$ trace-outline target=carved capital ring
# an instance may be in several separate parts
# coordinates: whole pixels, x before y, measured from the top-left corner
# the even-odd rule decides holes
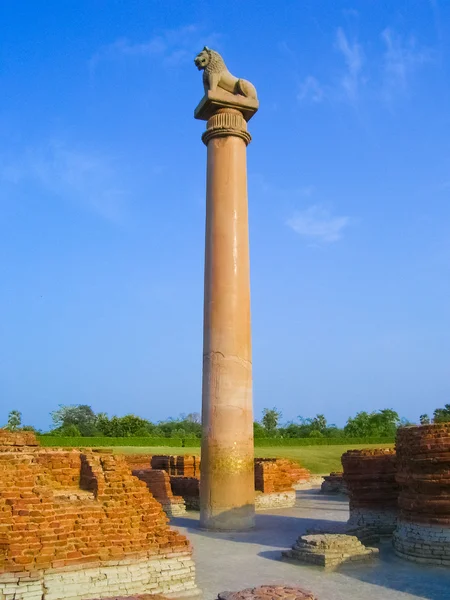
[[[208,119],[206,131],[202,134],[202,141],[207,145],[210,140],[216,137],[234,136],[243,139],[247,146],[251,142],[251,136],[247,129],[247,123],[240,111],[233,109],[221,109]]]

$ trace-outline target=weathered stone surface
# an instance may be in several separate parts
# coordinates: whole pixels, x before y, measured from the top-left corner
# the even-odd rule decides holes
[[[394,548],[399,555],[415,562],[450,565],[450,423],[428,425],[403,428],[399,429],[396,442],[398,461],[397,481],[400,486],[399,502],[400,516],[394,536]]]
[[[394,529],[397,517],[397,502],[399,490],[396,480],[396,455],[395,450],[388,448],[376,449],[352,450],[342,454],[343,475],[348,491],[350,503],[350,516],[348,524],[353,527],[369,526],[383,535],[390,535]]]
[[[379,553],[377,548],[365,547],[357,537],[344,534],[313,534],[300,536],[290,550],[283,552],[282,555],[286,559],[313,564],[325,567],[335,567],[344,562],[368,559]]]
[[[264,585],[254,588],[248,588],[238,592],[229,592],[229,591],[218,593],[218,600],[319,600],[312,593],[299,587],[292,586],[270,585]]]
[[[255,494],[255,508],[257,511],[273,509],[289,508],[294,506],[296,501],[296,493],[294,489],[285,491],[267,493],[257,492]]]

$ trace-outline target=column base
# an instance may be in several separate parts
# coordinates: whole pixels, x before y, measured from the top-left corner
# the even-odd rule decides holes
[[[211,531],[246,531],[255,528],[255,508],[253,504],[248,506],[229,508],[224,508],[219,512],[214,512],[214,514],[207,510],[201,510],[200,519],[200,529]]]

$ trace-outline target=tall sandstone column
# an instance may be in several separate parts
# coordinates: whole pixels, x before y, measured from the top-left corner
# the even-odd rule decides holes
[[[254,526],[254,454],[253,431],[250,292],[246,148],[251,139],[247,129],[247,122],[258,108],[255,88],[249,82],[236,78],[229,73],[221,57],[215,51],[206,48],[194,59],[197,67],[204,71],[203,80],[206,94],[195,111],[195,118],[208,121],[202,139],[207,147],[207,174],[204,317],[202,413],[202,452],[200,490],[200,523],[202,528],[214,530],[245,530]]]

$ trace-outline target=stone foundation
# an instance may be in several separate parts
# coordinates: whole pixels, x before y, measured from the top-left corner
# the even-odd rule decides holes
[[[283,558],[329,568],[336,567],[341,564],[350,561],[357,561],[371,558],[379,552],[377,548],[366,547],[361,543],[357,537],[343,534],[318,534],[314,535],[304,535],[299,537],[291,549],[282,553]]]
[[[350,517],[347,524],[349,528],[368,528],[376,532],[382,536],[391,536],[395,528],[399,511],[384,509],[381,510],[365,508],[353,508],[350,512]]]
[[[294,507],[296,500],[296,494],[295,490],[289,490],[291,491],[266,493],[256,492],[255,495],[255,510],[259,511],[272,509],[289,508]]]
[[[0,599],[5,600],[85,600],[117,596],[130,596],[134,594],[159,594],[179,596],[199,595],[194,582],[194,564],[188,552],[175,555],[162,555],[158,557],[144,557],[140,559],[129,559],[93,566],[81,566],[62,569],[51,569],[25,574],[0,574]]]
[[[398,521],[393,537],[394,547],[396,554],[411,561],[419,563],[436,564],[440,564],[446,566],[450,566],[450,528],[437,525],[411,523]]]

